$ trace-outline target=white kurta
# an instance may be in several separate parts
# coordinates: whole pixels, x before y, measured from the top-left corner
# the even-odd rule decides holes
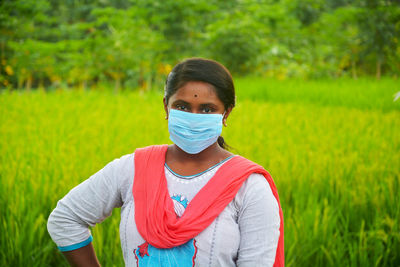
[[[88,179],[71,190],[64,198],[60,200],[50,216],[48,222],[48,230],[53,240],[62,251],[73,250],[84,246],[91,242],[92,238],[88,227],[99,223],[109,216],[114,208],[121,207],[120,238],[126,266],[253,266],[272,266],[274,262],[279,236],[280,217],[278,204],[266,179],[261,174],[252,174],[244,183],[235,197],[209,227],[187,243],[176,248],[168,249],[158,249],[149,245],[147,251],[149,255],[141,254],[140,246],[145,242],[137,230],[134,218],[134,201],[132,193],[134,174],[134,154],[129,154],[113,161]],[[182,215],[188,203],[194,198],[197,193],[213,176],[222,164],[229,160],[229,158],[199,174],[191,176],[181,176],[175,173],[165,166],[165,170],[169,193],[174,203],[175,210],[178,216]]]

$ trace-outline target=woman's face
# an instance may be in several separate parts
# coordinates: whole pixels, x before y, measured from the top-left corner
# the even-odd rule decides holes
[[[164,97],[164,107],[168,117],[168,109],[175,109],[187,112],[204,114],[208,114],[212,113],[217,114],[225,114],[224,118],[224,122],[232,109],[230,108],[226,111],[223,102],[219,99],[213,86],[207,83],[198,81],[190,81],[176,91],[176,93],[172,95],[168,101],[168,105],[166,104],[166,100]]]

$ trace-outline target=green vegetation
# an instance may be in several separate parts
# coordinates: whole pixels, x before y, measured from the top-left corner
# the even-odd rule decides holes
[[[238,102],[224,130],[224,136],[235,152],[262,164],[273,175],[279,190],[285,217],[285,246],[287,266],[400,266],[400,100],[393,102],[394,94],[399,91],[400,55],[400,3],[396,0],[192,0],[81,0],[67,1],[45,0],[2,0],[0,7],[0,266],[67,266],[48,235],[45,227],[47,218],[57,201],[72,188],[115,158],[134,151],[137,147],[170,142],[163,112],[161,89],[164,82],[173,65],[185,57],[201,56],[216,59],[228,67],[236,79]],[[119,209],[110,218],[93,229],[95,248],[103,266],[123,266],[123,261],[118,237]],[[29,92],[33,87],[41,90]]]
[[[272,175],[278,187],[285,217],[285,246],[287,266],[400,266],[400,168],[400,102],[392,102],[398,81],[391,79],[354,81],[350,80],[302,81],[278,81],[257,78],[237,79],[238,102],[223,133],[228,143],[235,148],[235,152],[262,164]],[[55,90],[49,93],[12,91],[0,93],[0,217],[0,266],[67,266],[48,235],[46,229],[46,220],[57,201],[72,188],[115,158],[133,152],[135,148],[153,144],[170,143],[162,103],[162,93],[152,92],[145,93],[126,91],[116,94],[109,91]],[[110,218],[93,229],[95,249],[103,266],[123,266],[119,237],[119,212],[118,208]]]
[[[248,98],[257,101],[264,101],[284,103],[291,102],[303,104],[314,104],[324,106],[339,106],[355,108],[387,111],[400,109],[400,105],[394,102],[394,94],[400,90],[399,81],[391,79],[383,79],[379,81],[370,78],[358,79],[340,79],[334,80],[330,79],[320,80],[311,80],[307,81],[298,79],[291,79],[283,81],[279,81],[275,79],[268,79],[256,77],[239,78],[235,85],[239,89],[237,93],[239,99],[244,99]]]
[[[396,0],[236,0],[231,1],[211,0],[137,0],[133,1],[89,0],[60,1],[52,0],[3,0],[0,4],[0,88],[56,88],[73,87],[92,88],[105,83],[113,84],[113,88],[146,89],[160,86],[175,63],[183,58],[196,56],[209,57],[222,62],[235,74],[246,74],[283,79],[290,77],[315,78],[327,77],[392,76],[398,77],[400,70],[400,3]]]

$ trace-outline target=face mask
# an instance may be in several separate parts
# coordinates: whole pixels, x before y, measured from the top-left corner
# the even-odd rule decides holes
[[[171,141],[175,143],[176,145],[187,153],[192,154],[197,154],[216,142],[222,131],[222,124],[223,114],[201,114],[186,112],[174,109],[170,109],[168,121],[168,125]]]

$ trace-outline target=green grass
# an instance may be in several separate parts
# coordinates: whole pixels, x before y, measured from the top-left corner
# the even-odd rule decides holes
[[[400,81],[389,78],[384,78],[380,81],[373,78],[347,79],[346,78],[335,80],[305,80],[297,79],[280,81],[272,79],[264,79],[256,77],[249,77],[238,79],[235,86],[239,89],[237,94],[239,99],[247,98],[258,101],[268,101],[276,103],[287,103],[314,104],[324,106],[338,106],[353,107],[361,109],[378,109],[382,111],[400,110],[400,103],[393,103],[394,94],[400,90]]]
[[[388,79],[378,82],[372,80],[304,81],[278,81],[246,78],[237,80],[238,103],[223,131],[224,138],[238,153],[263,165],[273,176],[278,188],[285,217],[285,246],[287,266],[400,266],[400,101],[392,102],[398,81]],[[170,143],[162,103],[162,94],[153,92],[142,94],[135,92],[124,92],[118,95],[107,92],[56,91],[47,94],[40,92],[24,93],[14,92],[0,93],[0,266],[66,266],[66,263],[46,232],[47,217],[56,204],[71,188],[84,180],[115,158],[133,152],[135,148],[153,144]],[[118,232],[120,211],[116,209],[111,217],[93,229],[95,249],[103,266],[123,266],[123,261]],[[361,91],[366,97],[358,97]]]

